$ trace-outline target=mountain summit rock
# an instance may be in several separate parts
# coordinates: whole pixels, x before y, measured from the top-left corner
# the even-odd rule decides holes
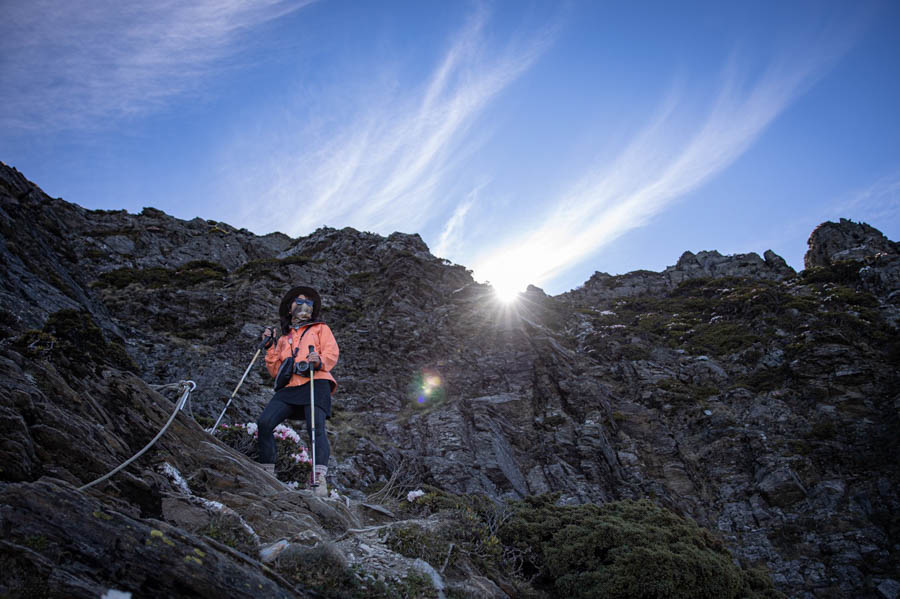
[[[892,241],[875,228],[865,223],[856,223],[843,217],[837,222],[825,222],[815,228],[808,240],[808,250],[804,258],[805,268],[826,267],[840,261],[858,261],[882,255],[895,256],[900,255],[900,244]]]

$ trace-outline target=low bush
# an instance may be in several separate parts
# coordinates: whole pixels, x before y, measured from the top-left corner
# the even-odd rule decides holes
[[[518,549],[524,557],[523,575],[533,577],[533,584],[555,596],[577,598],[600,597],[628,599],[711,599],[781,597],[764,574],[737,567],[722,542],[709,531],[647,500],[612,502],[604,505],[556,506],[556,496],[528,497],[516,505],[514,516],[499,529],[499,539],[505,546]]]

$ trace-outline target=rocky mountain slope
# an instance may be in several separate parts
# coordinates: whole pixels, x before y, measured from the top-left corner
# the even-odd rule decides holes
[[[277,233],[261,237],[212,220],[181,221],[149,207],[139,214],[89,210],[49,197],[15,170],[0,163],[0,417],[4,433],[0,445],[0,594],[97,597],[110,588],[146,595],[219,596],[238,592],[266,596],[588,596],[584,582],[571,583],[549,535],[536,540],[532,511],[562,524],[575,513],[598,551],[597,530],[625,530],[609,522],[658,522],[681,516],[704,553],[691,567],[727,548],[731,557],[696,580],[712,596],[776,596],[773,586],[790,597],[897,597],[900,592],[898,413],[900,409],[900,248],[872,227],[844,220],[819,226],[810,237],[804,272],[796,273],[776,254],[687,253],[663,273],[596,274],[580,288],[552,298],[533,286],[513,306],[504,306],[463,267],[433,257],[419,236],[327,229],[295,239]],[[334,417],[329,423],[336,500],[320,500],[287,488],[206,432],[254,355],[260,330],[273,322],[281,293],[294,284],[314,284],[323,294],[325,316],[342,346]],[[258,361],[243,384],[225,422],[253,422],[271,395],[271,378]],[[148,453],[104,484],[78,491],[137,452],[160,430],[173,410],[179,389],[161,386],[188,379],[197,383],[189,407]],[[661,587],[620,596],[679,596]],[[410,503],[405,494],[420,487],[429,493]],[[566,527],[568,545],[580,530]],[[592,562],[581,569],[609,573]],[[606,549],[595,560],[610,564]]]

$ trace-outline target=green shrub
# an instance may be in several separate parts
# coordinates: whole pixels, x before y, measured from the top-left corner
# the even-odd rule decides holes
[[[370,283],[378,278],[378,273],[371,271],[363,271],[359,272],[350,273],[347,278],[352,284],[357,286],[360,285]]]
[[[733,353],[749,347],[755,343],[762,341],[760,337],[741,324],[726,322],[719,322],[711,324],[697,326],[695,332],[684,342],[695,351],[705,351],[717,356]]]
[[[234,314],[228,313],[224,313],[211,316],[200,321],[198,325],[194,327],[196,331],[206,331],[220,329],[224,329],[234,325],[236,322]]]
[[[173,286],[188,287],[212,280],[219,280],[224,278],[228,271],[223,266],[207,260],[199,260],[190,262],[176,269],[169,269],[161,267],[151,267],[143,269],[123,268],[104,273],[91,285],[97,287],[109,287],[121,289],[135,283],[151,288],[156,288]]]
[[[799,275],[801,282],[805,284],[822,283],[837,283],[847,285],[857,285],[860,281],[859,271],[864,266],[863,262],[852,260],[845,260],[836,262],[828,266],[822,267],[814,267],[801,271]]]
[[[236,270],[236,274],[249,274],[255,276],[260,276],[272,273],[273,270],[286,265],[303,265],[309,263],[323,263],[324,259],[316,259],[309,256],[299,254],[286,257],[281,259],[277,258],[265,258],[250,260]]]
[[[324,544],[320,544],[313,547],[292,546],[281,554],[275,564],[277,571],[299,586],[305,596],[314,596],[329,599],[436,599],[439,595],[430,580],[418,572],[411,572],[406,576],[394,581],[379,581],[358,573],[346,565],[345,560],[334,547]]]
[[[124,236],[136,241],[140,234],[140,230],[133,227],[122,227],[118,228],[93,230],[85,233],[85,237],[100,238],[116,236]],[[112,211],[114,215],[117,211]]]
[[[757,573],[746,572],[734,564],[731,556],[720,540],[708,531],[647,500],[614,502],[603,505],[554,506],[556,496],[527,497],[518,504],[515,515],[499,529],[499,537],[503,544],[518,549],[525,558],[523,574],[534,577],[534,584],[555,596],[578,598],[605,597],[612,599],[711,599],[779,597],[771,583]]]
[[[845,304],[849,307],[858,309],[861,308],[879,308],[879,303],[877,298],[868,292],[858,291],[842,285],[838,285],[828,290],[826,299],[829,301],[836,301]]]
[[[515,571],[517,567],[510,559],[498,536],[499,527],[513,514],[508,503],[498,503],[483,495],[456,495],[433,487],[425,486],[427,493],[412,504],[402,505],[400,509],[427,514],[441,513],[443,517],[442,523],[430,530],[419,526],[395,527],[386,532],[385,542],[396,551],[408,557],[419,557],[438,567],[446,563],[451,568],[457,564],[460,557],[464,556],[486,572]]]
[[[792,330],[794,317],[786,313],[793,299],[784,286],[776,282],[729,277],[715,279],[701,278],[684,281],[664,297],[645,295],[618,300],[614,306],[615,316],[594,319],[594,324],[600,328],[613,324],[626,325],[618,335],[641,335],[651,344],[685,349],[692,353],[706,353],[719,356],[745,349],[757,341],[768,327],[779,325]],[[599,345],[607,343],[601,339]]]
[[[823,441],[829,441],[835,439],[839,433],[834,422],[830,420],[819,420],[813,424],[806,438]]]
[[[21,354],[31,358],[39,358],[49,356],[59,342],[54,336],[39,330],[31,329],[19,336],[13,343],[13,348]]]
[[[41,331],[31,330],[20,336],[13,345],[19,352],[32,358],[46,357],[63,367],[63,372],[82,377],[104,365],[134,372],[138,372],[138,366],[128,354],[123,344],[117,341],[108,342],[88,311],[70,309],[66,309],[51,314]]]
[[[345,322],[352,322],[360,320],[365,316],[365,312],[360,310],[358,306],[349,304],[338,303],[326,307],[327,309],[330,319],[331,318]]]
[[[766,392],[781,388],[787,385],[792,380],[792,373],[789,365],[786,363],[774,368],[759,368],[744,376],[737,379],[734,387],[742,387],[757,392]]]
[[[192,286],[210,280],[220,279],[224,278],[227,273],[227,269],[222,265],[206,260],[198,260],[189,262],[174,270],[174,280],[177,285],[182,286]]]
[[[194,419],[201,427],[206,428],[211,428],[215,423],[215,418],[205,416],[198,414],[194,414]]]
[[[622,359],[633,361],[648,360],[651,355],[650,349],[639,345],[631,344],[627,344],[622,346],[618,349]]]
[[[420,558],[431,564],[439,566],[445,562],[452,567],[459,553],[454,554],[451,548],[452,540],[452,531],[443,526],[433,530],[429,530],[419,525],[413,524],[404,526],[394,526],[386,530],[383,541],[390,549],[407,557]]]
[[[669,399],[680,402],[689,403],[698,403],[710,397],[719,393],[719,388],[710,384],[695,384],[685,383],[675,378],[666,378],[658,381],[656,385],[658,389],[673,394]]]

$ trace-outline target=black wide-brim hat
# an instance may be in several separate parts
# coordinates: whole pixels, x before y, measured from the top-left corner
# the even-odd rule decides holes
[[[321,299],[317,291],[311,287],[303,286],[298,286],[292,288],[284,295],[279,307],[279,315],[283,334],[287,334],[290,328],[292,304],[299,295],[303,295],[308,298],[313,300],[314,304],[311,317],[311,321],[315,321],[319,320],[321,309]]]

